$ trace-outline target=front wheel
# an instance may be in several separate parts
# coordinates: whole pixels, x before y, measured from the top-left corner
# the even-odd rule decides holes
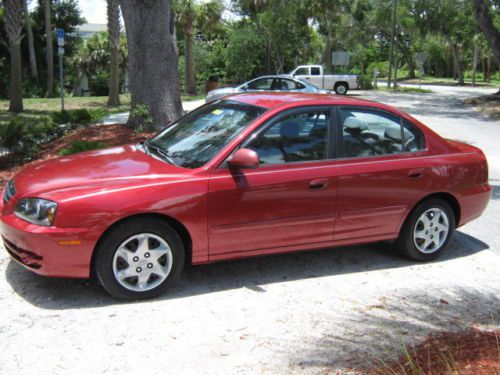
[[[405,255],[414,260],[421,261],[427,261],[435,259],[441,255],[449,241],[455,229],[455,216],[449,204],[440,199],[430,199],[423,202],[416,207],[408,217],[404,224],[399,237],[395,244]]]
[[[119,224],[106,234],[96,250],[97,254],[95,265],[95,270],[100,282],[108,293],[117,298],[133,300],[153,298],[161,294],[178,279],[183,269],[185,256],[182,242],[178,234],[171,226],[164,222],[153,218],[141,218]]]

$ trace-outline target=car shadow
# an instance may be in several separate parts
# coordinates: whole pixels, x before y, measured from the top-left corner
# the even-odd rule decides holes
[[[134,303],[150,303],[155,301],[182,298],[240,288],[247,288],[257,292],[265,293],[264,285],[281,282],[386,269],[414,266],[415,262],[402,257],[393,247],[391,242],[381,242],[362,246],[344,247],[277,255],[188,267],[184,272],[179,282],[163,295],[154,300],[138,302]],[[27,302],[41,308],[58,310],[76,308],[86,308],[129,303],[116,300],[111,297],[94,281],[75,279],[47,278],[28,271],[11,260],[6,267],[6,279],[14,291]],[[444,262],[454,259],[471,255],[489,248],[487,244],[467,234],[457,231],[450,242],[447,251],[436,262]]]

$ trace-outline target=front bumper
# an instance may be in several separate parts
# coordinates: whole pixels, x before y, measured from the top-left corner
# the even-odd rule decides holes
[[[90,266],[92,254],[97,238],[86,228],[63,228],[38,226],[24,221],[13,215],[0,216],[0,233],[6,249],[12,259],[31,271],[44,276],[76,278],[88,278],[90,274]]]

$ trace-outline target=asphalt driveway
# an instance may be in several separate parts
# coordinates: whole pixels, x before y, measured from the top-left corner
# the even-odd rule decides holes
[[[433,94],[392,94],[384,92],[359,92],[353,94],[388,103],[406,110],[446,137],[465,140],[484,149],[490,162],[490,180],[496,191],[484,216],[456,232],[444,257],[432,263],[417,264],[402,258],[386,243],[260,258],[195,267],[187,270],[178,285],[168,294],[156,300],[138,303],[117,303],[96,286],[86,281],[41,278],[28,272],[9,260],[0,244],[0,373],[33,373],[42,374],[77,373],[100,373],[243,374],[265,373],[276,374],[309,374],[346,367],[368,365],[377,359],[387,360],[397,355],[403,341],[411,343],[423,339],[428,333],[443,330],[458,330],[472,325],[491,326],[500,322],[500,239],[500,124],[461,104],[461,98],[481,93],[485,90],[449,88],[432,88]]]

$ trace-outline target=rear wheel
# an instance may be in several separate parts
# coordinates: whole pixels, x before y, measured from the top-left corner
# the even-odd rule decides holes
[[[116,298],[134,300],[152,298],[161,294],[179,278],[183,268],[185,255],[182,242],[176,231],[165,222],[152,218],[139,218],[119,224],[106,234],[96,250],[97,254],[95,265],[95,270],[99,280],[107,292]]]
[[[408,217],[401,231],[396,244],[403,253],[410,258],[419,261],[426,261],[435,259],[441,255],[449,241],[453,233],[455,226],[455,219],[453,211],[448,203],[440,199],[429,199],[419,204]]]
[[[339,95],[346,95],[348,90],[348,87],[346,83],[339,83],[335,85],[334,91]]]

